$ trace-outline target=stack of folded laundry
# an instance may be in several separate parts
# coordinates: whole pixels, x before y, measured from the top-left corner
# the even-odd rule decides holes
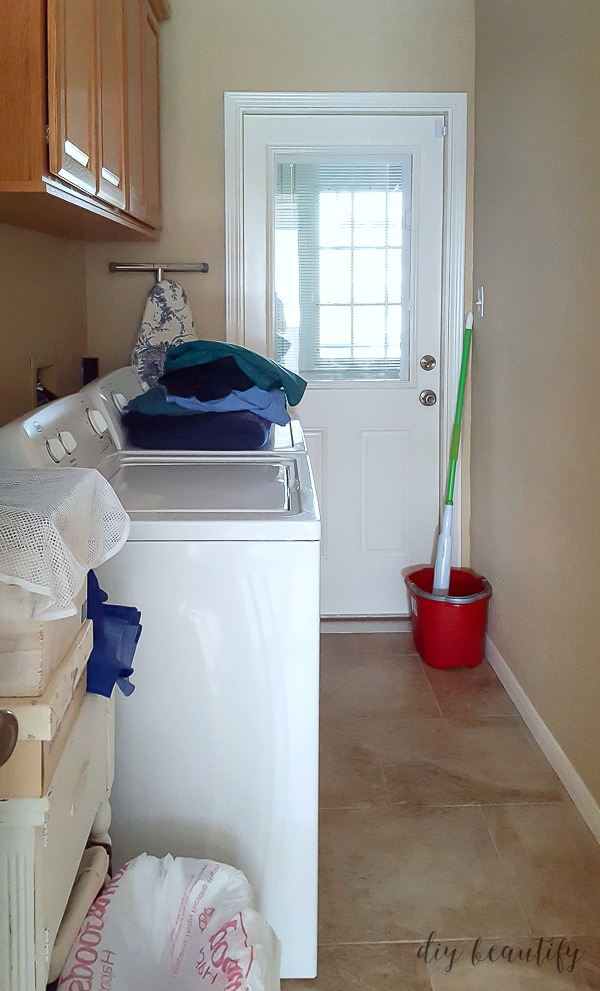
[[[272,423],[286,425],[290,419],[286,405],[297,406],[306,388],[305,380],[269,359],[241,346],[217,341],[196,340],[173,346],[167,351],[163,373],[157,386],[130,401],[123,416],[123,428],[131,445],[146,449],[187,450],[258,450],[267,443]]]

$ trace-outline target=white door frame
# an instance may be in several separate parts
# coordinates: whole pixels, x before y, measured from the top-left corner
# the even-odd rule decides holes
[[[443,242],[442,309],[440,368],[440,494],[444,491],[458,384],[465,312],[464,302],[467,148],[467,94],[462,93],[281,93],[226,92],[224,96],[225,134],[226,290],[226,340],[243,345],[245,326],[244,288],[243,173],[244,139],[244,120],[247,115],[313,115],[317,114],[422,115],[443,116],[445,121],[444,223]],[[462,488],[459,474],[454,502],[456,510],[453,516],[453,547],[461,548],[461,516]]]

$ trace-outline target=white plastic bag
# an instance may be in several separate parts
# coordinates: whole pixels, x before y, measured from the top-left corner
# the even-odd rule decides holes
[[[244,875],[234,868],[211,861],[168,857],[161,859],[142,854],[120,870],[92,905],[66,962],[58,986],[61,991],[199,991],[276,991],[279,987],[279,945],[274,933],[253,907],[250,887]]]

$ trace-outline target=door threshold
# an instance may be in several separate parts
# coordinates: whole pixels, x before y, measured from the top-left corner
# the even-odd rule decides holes
[[[398,617],[322,617],[320,624],[320,633],[411,633],[411,623],[408,617],[396,616]]]

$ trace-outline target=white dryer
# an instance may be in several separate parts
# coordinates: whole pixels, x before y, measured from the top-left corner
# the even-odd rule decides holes
[[[132,520],[130,539],[116,557],[99,569],[99,579],[112,601],[135,605],[141,610],[143,631],[136,654],[133,697],[117,699],[115,777],[112,796],[115,866],[141,852],[207,857],[233,864],[245,871],[257,895],[257,905],[282,943],[282,978],[310,978],[316,974],[317,918],[319,604],[320,523],[308,455],[274,452],[260,457],[118,452],[108,431],[91,413],[88,396],[80,394],[58,401],[0,430],[0,459],[3,464],[57,464],[66,466],[97,467],[110,481]]]
[[[94,380],[82,388],[81,394],[87,397],[90,407],[99,411],[107,421],[110,432],[116,446],[120,450],[139,452],[140,449],[132,447],[129,443],[122,428],[121,417],[127,403],[144,391],[145,387],[136,370],[131,366],[126,366]],[[275,451],[283,453],[306,453],[307,449],[303,432],[299,419],[293,415],[290,424],[284,427],[273,423],[267,445],[259,451],[248,451],[248,455],[257,456],[268,455]],[[235,456],[246,456],[246,452],[235,451]],[[165,452],[168,456],[173,452]]]

